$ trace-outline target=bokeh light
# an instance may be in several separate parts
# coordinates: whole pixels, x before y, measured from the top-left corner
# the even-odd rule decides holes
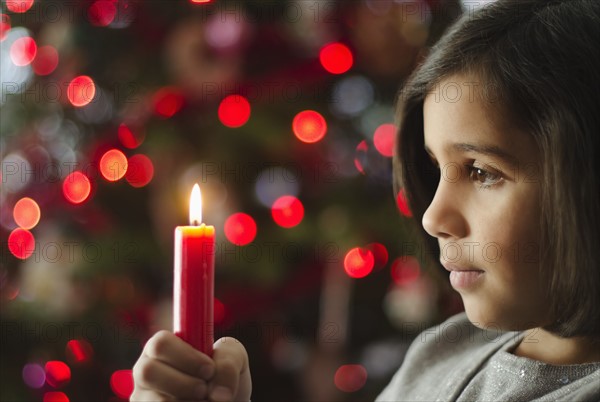
[[[65,352],[68,359],[72,364],[83,364],[88,362],[92,359],[93,355],[93,349],[90,343],[83,339],[74,339],[67,342]]]
[[[46,46],[42,46],[37,49],[37,53],[32,63],[32,67],[34,71],[37,75],[44,76],[51,74],[58,66],[59,58],[57,50],[52,46],[48,45]]]
[[[68,201],[74,204],[79,204],[85,201],[89,196],[91,192],[91,183],[89,178],[85,174],[80,171],[74,171],[65,177],[63,184],[63,194]]]
[[[260,203],[264,206],[270,208],[276,199],[284,195],[291,195],[296,196],[299,190],[300,176],[299,172],[294,171],[280,167],[270,167],[263,170],[257,176],[255,184],[255,193]]]
[[[290,228],[299,224],[302,220],[304,216],[304,209],[303,205],[299,199],[290,195],[286,195],[277,199],[273,204],[271,208],[272,219],[280,226],[286,228]]]
[[[128,160],[128,165],[125,177],[127,181],[132,187],[139,188],[146,186],[152,180],[154,173],[154,167],[150,158],[143,154],[137,154],[131,156]]]
[[[240,95],[229,95],[222,100],[218,109],[218,115],[221,122],[226,126],[232,128],[242,127],[249,119],[251,114],[251,108],[247,99]]]
[[[214,0],[190,0],[191,3],[198,4],[202,4],[209,3]]]
[[[0,105],[10,103],[6,97],[7,94],[16,94],[21,93],[30,89],[29,83],[34,78],[34,74],[30,65],[18,66],[13,62],[11,55],[12,46],[15,41],[21,38],[27,37],[31,37],[32,33],[26,28],[17,25],[7,31],[5,39],[1,42],[0,51],[0,71],[1,81],[6,84],[1,87],[2,98],[0,96]],[[12,115],[12,111],[15,111],[15,105],[12,105],[10,113],[5,107],[3,110],[3,116],[7,116]],[[19,55],[18,51],[15,55]],[[25,105],[19,105],[22,107]]]
[[[119,370],[114,372],[111,376],[110,381],[110,385],[113,392],[120,398],[127,400],[129,399],[133,391],[134,385],[132,374],[132,370]]]
[[[88,18],[91,24],[97,26],[101,27],[105,27],[109,25],[114,19],[116,15],[117,10],[115,5],[115,1],[111,0],[97,0],[92,3],[88,9]]]
[[[5,39],[8,32],[11,28],[11,21],[10,17],[6,14],[1,13],[0,16],[0,42],[4,40]]]
[[[6,5],[7,9],[15,13],[24,13],[29,10],[32,6],[34,2],[34,0],[6,0]]]
[[[33,175],[24,175],[19,172],[24,171],[33,171],[31,164],[27,158],[23,154],[14,152],[7,155],[3,158],[0,167],[2,184],[2,190],[12,193],[17,193],[25,188],[29,184],[33,177]]]
[[[38,389],[42,387],[45,383],[46,379],[46,375],[44,369],[38,364],[31,363],[24,366],[22,372],[22,377],[24,382],[27,386],[31,388]]]
[[[96,93],[96,87],[94,81],[88,76],[83,75],[73,78],[68,86],[67,91],[67,96],[71,104],[76,107],[82,107],[87,105],[93,100]]]
[[[397,285],[404,286],[408,285],[416,281],[420,276],[421,272],[420,263],[415,257],[411,256],[403,256],[394,260],[392,264],[390,272],[393,280]]]
[[[397,206],[402,215],[406,216],[407,217],[412,217],[412,213],[409,207],[408,202],[404,189],[400,189],[400,190],[397,195],[396,200]]]
[[[327,71],[333,74],[341,74],[346,72],[353,66],[353,57],[352,53],[348,47],[341,43],[331,43],[324,46],[320,51],[319,58],[322,65]]]
[[[135,133],[127,124],[121,123],[118,129],[118,137],[125,148],[134,149],[141,145],[143,141],[145,136],[142,130],[135,130]]]
[[[6,288],[5,295],[6,299],[10,301],[15,300],[18,295],[19,297],[20,289],[17,285],[11,285],[13,286],[9,286],[7,290]]]
[[[381,124],[375,131],[373,139],[374,145],[378,152],[382,155],[388,157],[392,157],[394,152],[394,148],[396,128],[395,124]]]
[[[368,145],[366,140],[362,140],[356,147],[355,153],[354,164],[356,168],[361,174],[365,175],[365,165],[368,159]]]
[[[70,381],[71,377],[71,371],[67,364],[61,361],[54,360],[56,361],[48,361],[45,366],[46,376],[46,382],[50,385],[55,388],[60,388],[65,385]]]
[[[335,85],[332,91],[332,95],[331,108],[334,113],[343,117],[353,117],[358,115],[373,103],[375,94],[373,84],[366,77],[360,76],[349,76],[342,79]]]
[[[127,157],[120,150],[116,149],[110,149],[102,155],[100,160],[99,167],[100,172],[104,178],[108,181],[118,181],[125,175],[128,168],[128,164]]]
[[[243,213],[234,213],[226,219],[224,226],[224,231],[225,235],[230,242],[236,245],[242,246],[251,243],[255,238],[257,231],[257,226],[254,220],[250,215]]]
[[[387,264],[389,256],[387,249],[383,244],[374,242],[376,243],[370,243],[365,247],[372,252],[374,257],[374,268],[377,269],[383,268]]]
[[[36,201],[28,197],[25,197],[17,201],[13,209],[13,217],[18,226],[24,229],[31,229],[36,226],[39,221],[41,216],[41,212],[39,207]]]
[[[244,37],[245,29],[245,25],[241,19],[241,14],[234,12],[221,12],[210,17],[204,26],[204,39],[209,46],[219,49],[226,49],[234,47],[238,45]]]
[[[360,390],[365,384],[367,380],[367,371],[362,365],[356,364],[350,365],[343,365],[339,367],[334,376],[334,383],[339,390],[350,393]]]
[[[311,110],[306,110],[297,114],[294,118],[292,124],[292,130],[296,137],[301,141],[307,143],[313,143],[317,142],[323,138],[327,131],[327,124],[325,118],[318,112]]]
[[[18,66],[25,66],[31,64],[36,56],[37,52],[37,45],[34,39],[30,37],[26,36],[16,39],[11,46],[10,51],[10,57],[13,63]]]
[[[344,259],[344,269],[349,276],[353,278],[362,278],[367,276],[374,269],[374,258],[373,253],[369,250],[356,247],[348,251]]]
[[[223,302],[216,298],[214,298],[214,302],[213,306],[214,312],[213,311],[214,323],[216,324],[220,324],[224,322],[226,315],[226,308]]]
[[[175,115],[184,105],[184,96],[178,88],[174,87],[163,87],[156,92],[153,97],[154,108],[156,113],[163,118],[169,118]]]
[[[45,392],[43,398],[43,402],[69,402],[69,399],[65,393],[56,391]]]
[[[394,120],[395,112],[394,108],[385,103],[375,103],[361,113],[358,117],[358,125],[359,129],[366,139],[372,140],[373,134],[377,128],[383,124],[387,124]]]
[[[139,16],[137,4],[128,0],[112,0],[112,1],[116,8],[116,16],[110,24],[109,27],[116,29],[123,29],[129,27],[135,20],[137,16]]]
[[[107,122],[115,116],[115,106],[113,102],[113,98],[110,93],[100,87],[96,87],[94,97],[90,103],[76,110],[75,113],[77,115],[78,119],[85,123],[94,124],[99,124]]]
[[[10,252],[17,258],[22,259],[26,259],[30,257],[33,253],[35,249],[35,239],[32,233],[27,230],[21,228],[13,229],[8,238],[8,247]]]

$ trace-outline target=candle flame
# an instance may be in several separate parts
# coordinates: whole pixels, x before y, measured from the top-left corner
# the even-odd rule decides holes
[[[198,226],[202,221],[202,205],[201,194],[200,189],[198,184],[196,183],[193,187],[190,198],[189,215],[190,225]]]

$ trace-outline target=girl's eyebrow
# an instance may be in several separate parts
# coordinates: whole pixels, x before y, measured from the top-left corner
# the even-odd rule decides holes
[[[508,152],[501,148],[495,145],[483,144],[459,143],[452,144],[452,148],[458,151],[479,153],[488,156],[494,156],[501,159],[510,164],[514,165],[518,165],[518,159],[514,156]]]
[[[498,158],[512,165],[518,165],[518,160],[515,156],[503,149],[495,145],[485,144],[461,143],[452,143],[451,148],[457,151],[464,152],[470,152],[477,153],[488,156],[493,156]],[[433,154],[427,145],[424,146],[425,150],[431,157]]]

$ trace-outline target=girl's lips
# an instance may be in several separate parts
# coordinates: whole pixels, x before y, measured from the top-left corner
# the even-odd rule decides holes
[[[485,271],[477,270],[468,270],[458,271],[454,270],[450,272],[450,282],[453,288],[457,289],[465,289],[475,285],[478,281],[483,275]]]
[[[457,289],[465,289],[470,287],[477,283],[484,273],[483,270],[476,269],[469,267],[462,267],[458,266],[442,261],[441,262],[444,268],[450,272],[450,282],[453,288]]]

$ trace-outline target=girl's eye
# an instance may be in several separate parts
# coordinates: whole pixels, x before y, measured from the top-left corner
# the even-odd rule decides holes
[[[469,179],[480,184],[480,188],[488,188],[497,184],[502,181],[502,176],[496,173],[490,172],[481,168],[470,165],[467,166]]]

